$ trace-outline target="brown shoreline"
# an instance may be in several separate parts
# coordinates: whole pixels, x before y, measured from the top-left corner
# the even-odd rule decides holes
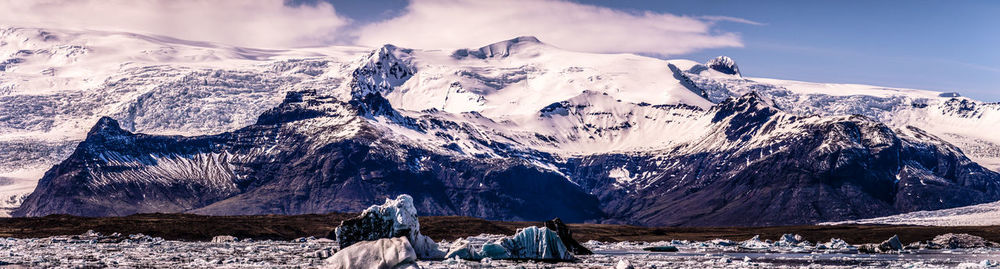
[[[0,218],[0,237],[35,238],[59,235],[76,235],[91,230],[107,234],[118,232],[124,234],[135,234],[140,233],[170,240],[206,241],[217,235],[231,235],[240,238],[287,240],[309,236],[324,237],[343,220],[357,215],[350,213],[332,213],[328,214],[285,215],[225,216],[208,216],[185,214],[141,214],[123,217],[82,217],[63,215],[29,218]],[[746,240],[758,234],[763,239],[777,240],[784,233],[799,234],[812,242],[827,241],[831,238],[840,238],[852,244],[876,243],[898,234],[904,243],[929,240],[938,234],[953,233],[967,233],[983,237],[991,241],[1000,242],[1000,226],[971,226],[953,227],[866,225],[749,227],[646,227],[604,224],[569,224],[575,238],[582,242],[593,240],[613,242],[622,241],[701,240],[715,239]],[[500,234],[513,234],[517,228],[535,225],[540,227],[543,222],[513,222],[491,221],[476,218],[455,216],[420,216],[421,232],[437,240],[448,240],[485,233]]]

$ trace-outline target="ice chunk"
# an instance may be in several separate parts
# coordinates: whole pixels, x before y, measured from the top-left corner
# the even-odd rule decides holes
[[[216,236],[212,238],[212,242],[215,243],[227,243],[236,242],[237,238],[233,236],[225,235],[221,235],[223,236]]]
[[[862,252],[867,253],[884,253],[896,251],[899,251],[903,249],[903,245],[899,239],[898,235],[895,235],[890,238],[886,240],[879,244],[867,244],[863,245],[858,249]]]
[[[564,261],[576,260],[568,251],[557,234],[553,231],[543,227],[541,228],[533,226],[521,229],[512,237],[499,240],[499,244],[508,251],[510,258],[515,259],[549,260]]]
[[[634,269],[634,267],[631,263],[631,262],[626,259],[622,258],[621,260],[620,258],[615,268],[616,269]]]
[[[771,244],[761,241],[759,235],[755,235],[754,237],[741,243],[740,246],[741,248],[751,250],[764,250],[768,249],[771,245]]]
[[[838,250],[842,251],[846,250],[850,251],[855,249],[855,247],[849,244],[843,240],[838,238],[831,238],[829,242],[817,245],[816,248],[820,250]]]
[[[594,253],[588,249],[573,238],[572,233],[567,225],[562,222],[560,218],[556,218],[545,222],[545,227],[557,233],[563,244],[572,254],[577,255],[590,255]]]
[[[780,240],[779,239],[779,243],[781,243],[789,245],[795,245],[799,243],[803,240],[802,236],[795,234],[783,234]]]
[[[512,237],[502,237],[490,235],[482,235],[458,240],[451,246],[446,258],[459,258],[471,260],[489,259],[493,260],[516,259],[554,261],[571,261],[576,260],[562,242],[557,233],[547,228],[533,226],[517,230],[519,231]]]
[[[418,220],[412,197],[404,194],[393,200],[387,199],[383,205],[374,205],[363,211],[360,216],[344,221],[335,230],[337,240],[341,248],[345,248],[362,241],[366,241],[403,236],[407,238],[419,257],[423,259],[439,259],[445,257],[445,253],[441,251],[433,240],[421,234]]]
[[[476,253],[471,246],[469,241],[463,238],[457,240],[453,242],[446,255],[445,254],[445,259],[451,259],[455,258],[467,260],[473,260],[477,259]]]
[[[995,247],[1000,246],[997,243],[988,241],[981,237],[968,234],[959,234],[947,233],[949,234],[938,235],[930,242],[947,248],[972,248]]]
[[[508,259],[512,258],[509,251],[505,247],[501,245],[497,242],[492,242],[485,244],[477,254],[477,257],[482,257],[486,259]]]
[[[417,256],[414,249],[407,238],[402,237],[387,239],[379,239],[375,241],[369,241],[359,242],[352,245],[337,252],[332,256],[325,260],[326,264],[326,268],[346,269],[361,268],[376,268],[380,269],[385,268],[419,268],[415,263]]]

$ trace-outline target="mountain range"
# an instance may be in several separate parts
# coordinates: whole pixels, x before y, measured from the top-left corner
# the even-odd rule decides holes
[[[1000,137],[993,136],[1000,121],[1000,104],[981,102],[952,93],[846,84],[827,84],[743,77],[734,59],[720,57],[703,64],[686,60],[665,60],[629,54],[594,54],[566,51],[526,36],[471,49],[425,50],[386,45],[379,48],[336,47],[283,50],[260,50],[134,34],[15,28],[1,30],[4,62],[0,86],[0,172],[0,194],[8,195],[15,217],[60,214],[103,216],[151,212],[182,212],[217,215],[357,212],[388,197],[410,193],[420,213],[431,215],[463,215],[503,220],[541,220],[559,217],[567,221],[689,226],[790,225],[879,217],[915,211],[951,208],[1000,201]]]

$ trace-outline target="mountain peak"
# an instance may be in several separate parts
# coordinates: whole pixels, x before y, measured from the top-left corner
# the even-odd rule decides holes
[[[515,53],[519,47],[530,45],[537,45],[544,44],[537,38],[533,36],[520,36],[515,38],[494,43],[481,47],[474,51],[467,49],[461,49],[456,51],[453,55],[453,57],[461,59],[471,55],[477,58],[482,59],[499,57],[500,58],[509,56]]]
[[[276,107],[270,109],[259,115],[255,125],[278,125],[291,122],[336,114],[340,113],[336,98],[317,94],[315,90],[304,90],[287,92],[283,102]]]
[[[725,56],[719,56],[706,63],[707,66],[712,69],[726,74],[741,76],[738,66],[732,58]]]
[[[716,122],[735,114],[741,114],[745,113],[754,114],[765,115],[765,117],[775,114],[779,110],[773,101],[761,95],[755,91],[753,91],[738,98],[728,98],[727,100],[716,106],[717,112],[712,122]],[[765,112],[763,113],[755,113],[757,112]]]
[[[126,132],[120,127],[120,123],[116,120],[110,117],[106,116],[102,116],[97,122],[91,129],[88,133],[88,136],[101,135],[115,135],[120,134]]]

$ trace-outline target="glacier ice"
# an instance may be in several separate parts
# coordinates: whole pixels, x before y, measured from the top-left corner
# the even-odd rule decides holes
[[[453,244],[446,258],[458,258],[470,260],[479,260],[487,258],[495,260],[513,259],[524,260],[567,261],[571,261],[576,259],[565,246],[556,232],[544,227],[533,226],[519,229],[514,236],[507,237],[485,236],[489,239],[485,243],[477,244],[471,241],[484,241],[483,236],[461,239]]]
[[[752,250],[765,250],[770,248],[771,244],[760,240],[760,235],[755,235],[754,237],[745,241],[741,242],[740,247],[745,249]]]
[[[212,238],[211,242],[216,243],[229,243],[238,241],[237,237],[226,235],[219,235],[221,236],[216,236]]]
[[[417,255],[414,249],[406,237],[397,237],[395,238],[385,238],[372,241],[359,242],[337,252],[327,259],[325,268],[338,269],[368,268],[373,269],[419,268],[416,263]]]
[[[616,264],[615,269],[634,269],[634,267],[630,261],[626,259],[619,259],[618,263]]]
[[[364,211],[357,217],[344,221],[335,230],[336,238],[342,249],[362,241],[368,241],[386,238],[392,238],[400,236],[405,236],[416,252],[417,256],[423,259],[433,259],[444,258],[445,254],[432,239],[421,234],[416,210],[411,196],[403,194],[394,199],[387,199],[383,205],[373,205]]]

